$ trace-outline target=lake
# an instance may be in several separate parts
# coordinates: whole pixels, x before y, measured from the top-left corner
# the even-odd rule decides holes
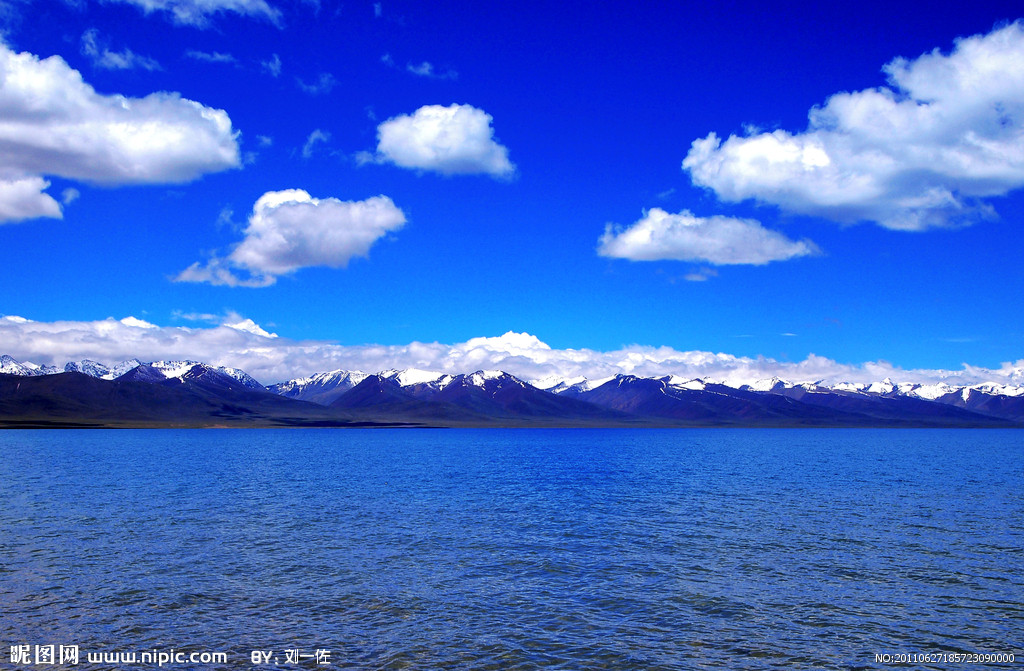
[[[157,668],[157,663],[109,663],[88,654],[181,654],[163,668],[523,669],[886,668],[901,655],[929,655],[911,662],[918,669],[962,666],[949,654],[1014,655],[1017,667],[1024,658],[1024,432],[1011,430],[725,429],[663,430],[354,430],[268,430],[6,431],[0,435],[0,666],[66,652],[67,668]]]

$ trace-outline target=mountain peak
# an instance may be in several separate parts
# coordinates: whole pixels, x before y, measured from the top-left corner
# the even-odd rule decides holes
[[[7,354],[0,356],[0,373],[22,376],[34,376],[47,375],[62,372],[54,366],[43,366],[27,361],[19,362]]]
[[[92,377],[100,378],[104,377],[110,373],[110,369],[102,363],[89,359],[84,359],[79,361],[68,362],[64,367],[64,372],[78,372],[83,373]]]
[[[381,372],[383,377],[393,380],[403,387],[424,384],[434,386],[445,383],[451,380],[452,376],[435,371],[430,371],[413,368],[398,370],[393,369]]]

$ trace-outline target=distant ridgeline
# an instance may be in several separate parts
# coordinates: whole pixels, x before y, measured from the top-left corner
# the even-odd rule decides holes
[[[531,384],[499,370],[452,375],[411,369],[370,374],[339,369],[265,387],[243,371],[191,361],[124,362],[112,367],[88,360],[69,363],[62,369],[17,361],[6,355],[0,357],[0,428],[81,427],[330,426],[517,427],[673,427],[702,426],[777,427],[1024,427],[1024,387],[987,384],[968,386],[896,384],[887,379],[873,384],[791,384],[775,378],[735,387],[706,380],[668,376],[650,379],[625,374],[599,380],[548,378]]]

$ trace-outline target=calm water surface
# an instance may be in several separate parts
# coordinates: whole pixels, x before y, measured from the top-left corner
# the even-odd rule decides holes
[[[9,668],[9,645],[79,645],[81,668],[112,668],[87,663],[86,652],[168,650],[228,652],[229,663],[164,668],[534,669],[883,668],[875,653],[1015,652],[1018,668],[1024,660],[1024,431],[839,430],[149,430],[0,432],[0,667]],[[251,650],[274,650],[278,662],[252,665]],[[317,648],[331,651],[325,666],[310,657]],[[977,665],[917,664],[929,668],[981,668]],[[285,649],[301,650],[299,663],[287,663]]]

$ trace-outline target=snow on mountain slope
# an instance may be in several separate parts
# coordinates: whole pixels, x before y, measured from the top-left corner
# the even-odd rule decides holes
[[[907,396],[911,396],[927,400],[934,400],[954,392],[958,389],[943,383],[929,384],[904,383],[897,386],[900,393]]]
[[[260,391],[266,391],[265,387],[242,370],[226,367],[214,367],[198,361],[182,360],[178,361],[159,361],[148,364],[151,368],[159,372],[167,379],[177,379],[181,380],[192,379],[213,374],[223,376],[238,383],[247,388]]]
[[[8,355],[2,355],[0,358],[0,373],[12,375],[26,376],[39,375],[34,370],[22,364]]]
[[[108,367],[104,364],[90,359],[82,359],[84,360],[68,362],[63,368],[63,372],[79,372],[99,379],[114,380],[143,363],[136,359],[121,362],[112,367]]]
[[[400,370],[390,370],[384,371],[380,374],[383,378],[392,380],[398,383],[402,387],[406,387],[420,385],[427,385],[435,389],[441,389],[452,381],[454,376],[438,372],[412,368]]]
[[[560,393],[573,385],[586,382],[587,378],[583,376],[579,376],[567,378],[556,375],[546,376],[546,377],[530,381],[530,384],[536,388],[553,393]]]
[[[150,367],[160,372],[166,379],[176,378],[180,379],[194,367],[198,365],[204,365],[197,361],[190,361],[184,360],[182,361],[156,361],[149,364]]]
[[[1007,396],[1011,397],[1024,396],[1024,386],[1020,386],[993,384],[980,384],[970,386],[969,388],[986,394]]]
[[[793,385],[777,377],[758,380],[749,384],[743,385],[739,388],[751,391],[764,392],[772,391],[781,388],[792,387]]]
[[[108,374],[104,376],[104,379],[115,379],[143,364],[140,360],[133,358],[129,360],[121,362],[110,368]]]
[[[835,391],[860,392],[866,391],[871,384],[865,383],[855,383],[842,382],[832,385],[829,388]]]
[[[97,378],[102,378],[106,376],[110,373],[110,369],[104,364],[88,359],[84,359],[79,361],[68,362],[64,367],[64,372],[79,372]]]
[[[487,388],[489,382],[510,383],[517,384],[521,386],[526,384],[514,376],[499,370],[480,370],[464,377],[468,383],[481,388]]]
[[[656,378],[664,382],[669,386],[679,389],[694,390],[704,390],[707,385],[707,381],[700,379],[696,379],[686,378],[674,375]]]
[[[527,386],[557,395],[578,397],[617,379],[647,379],[661,383],[664,393],[683,392],[704,392],[730,395],[730,389],[750,393],[782,395],[796,399],[811,393],[822,403],[823,395],[901,399],[980,408],[993,415],[1004,414],[1024,402],[1024,370],[1014,369],[1013,374],[1001,381],[959,385],[942,382],[901,382],[888,378],[876,382],[795,383],[775,377],[755,380],[743,384],[718,382],[672,375],[650,378],[620,375],[591,380],[582,376],[568,377],[553,375],[527,383],[514,376],[499,370],[482,370],[456,375],[413,368],[383,371],[377,375],[421,398],[427,398],[452,386],[478,388],[492,394],[501,389]],[[214,367],[196,360],[158,360],[148,366],[154,379],[194,381],[217,385],[238,384],[253,390],[267,390],[279,395],[328,405],[367,378],[368,374],[357,371],[336,370],[295,379],[265,387],[242,370],[229,367]],[[107,380],[115,379],[143,364],[136,358],[110,367],[91,359],[69,362],[62,368],[19,361],[8,355],[1,355],[0,373],[22,376],[40,376],[72,371]]]
[[[865,391],[875,394],[884,395],[892,394],[898,392],[897,386],[893,383],[891,379],[887,377],[880,382],[875,382],[870,384]]]
[[[30,370],[32,375],[49,375],[61,372],[61,370],[55,366],[38,365],[32,362],[25,361],[21,364]]]
[[[265,387],[245,372],[239,369],[227,367],[218,367],[216,370],[230,377],[248,388],[261,391],[266,391]]]
[[[265,387],[268,391],[285,397],[317,403],[323,405],[329,405],[340,396],[354,387],[367,378],[368,374],[357,371],[349,371],[341,369],[314,374],[311,376],[290,380]]]
[[[581,376],[569,378],[562,378],[555,376],[549,376],[549,377],[531,384],[536,387],[550,392],[556,394],[574,396],[578,395],[599,387],[609,381],[613,380],[617,376],[612,376],[591,380]],[[544,387],[538,386],[537,382],[541,382],[550,386]]]
[[[0,358],[0,373],[23,376],[35,376],[52,374],[62,372],[54,366],[41,366],[28,361],[20,362],[7,355],[2,355]]]

